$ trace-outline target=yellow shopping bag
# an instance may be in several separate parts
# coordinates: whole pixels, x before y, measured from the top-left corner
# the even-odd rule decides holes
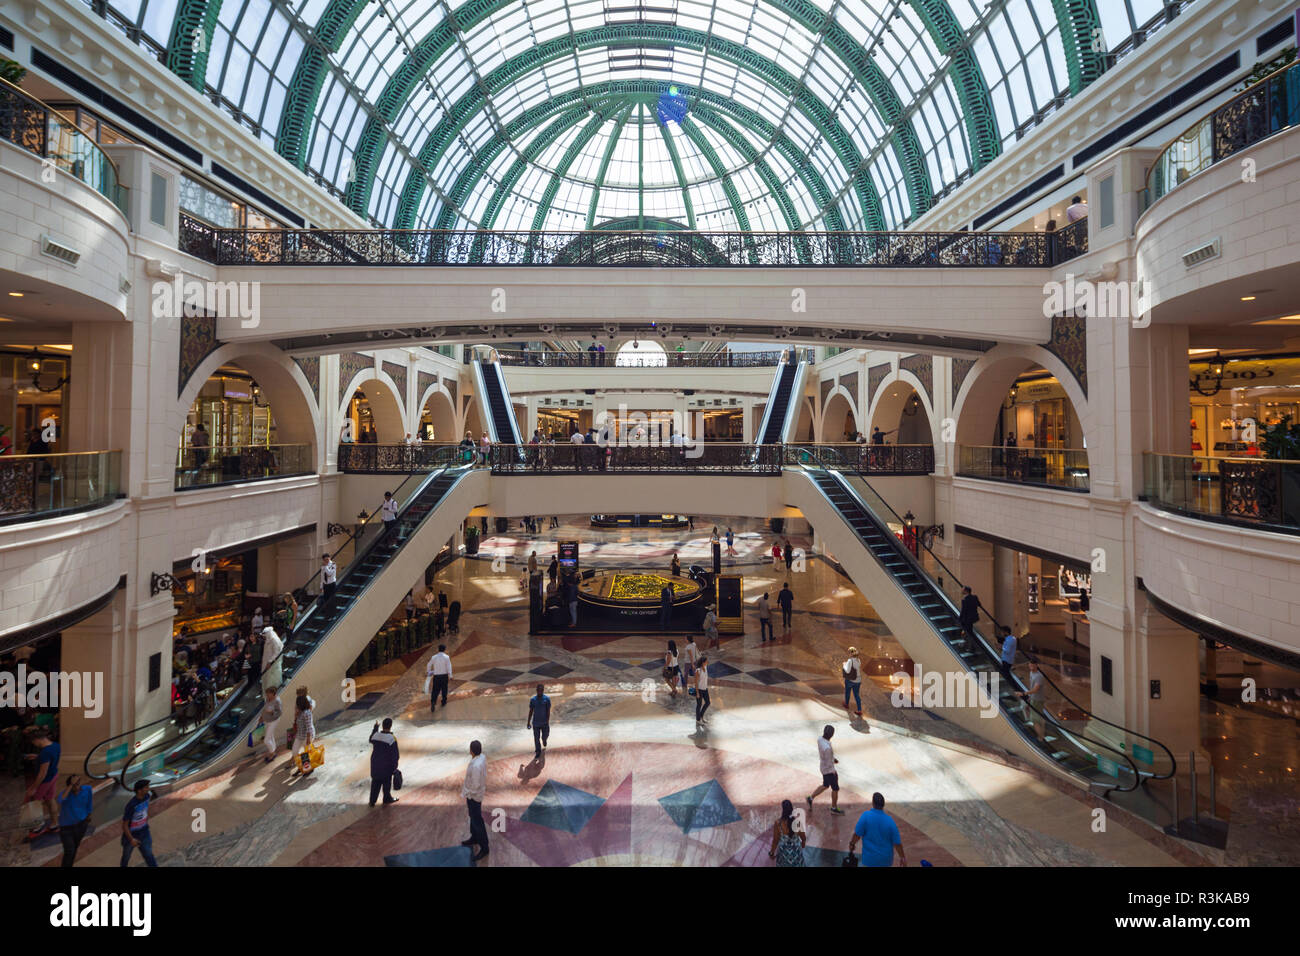
[[[307,750],[307,754],[309,758],[311,766],[314,769],[324,764],[324,747],[320,744],[312,744]]]

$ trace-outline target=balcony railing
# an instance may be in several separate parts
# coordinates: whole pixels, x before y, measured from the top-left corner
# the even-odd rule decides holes
[[[1194,517],[1230,524],[1300,534],[1300,461],[1245,458],[1218,458],[1145,453],[1144,458],[1144,498],[1157,507]]]
[[[489,462],[493,475],[610,474],[642,474],[651,473],[753,475],[773,476],[781,474],[783,446],[730,443],[697,443],[693,445],[623,445],[575,444],[562,442],[554,445],[498,445],[492,447]]]
[[[580,351],[529,351],[495,350],[501,365],[541,368],[652,368],[657,367],[680,368],[745,368],[774,367],[782,362],[787,350],[736,352],[725,350],[710,352],[670,352],[651,354],[640,353],[626,354]],[[815,348],[793,349],[793,360],[812,363],[815,358]]]
[[[0,456],[0,523],[11,523],[36,519],[103,506],[120,496],[121,451],[114,450],[77,453]]]
[[[1089,469],[1086,449],[1055,449],[1030,447],[974,446],[958,446],[957,476],[1018,483],[1085,492],[1089,491]]]
[[[815,233],[789,232],[588,231],[577,232],[400,230],[220,229],[184,214],[180,215],[180,250],[218,265],[259,266],[473,266],[776,267],[970,268],[1049,267],[1086,251],[1086,239],[1062,230],[1055,234],[972,232],[932,233],[910,232]]]
[[[0,80],[0,138],[41,157],[57,169],[69,174],[102,194],[126,215],[125,188],[120,183],[116,166],[100,147],[68,118],[5,80]]]
[[[1144,209],[1194,176],[1226,158],[1300,122],[1300,60],[1263,79],[1189,128],[1162,151],[1149,170],[1144,197]]]
[[[187,447],[178,450],[174,488],[178,490],[312,474],[314,470],[314,455],[310,443],[293,444]]]
[[[836,468],[846,467],[866,475],[890,476],[895,475],[928,475],[934,473],[934,447],[929,444],[881,444],[846,443],[809,445],[792,444],[786,446],[786,463],[800,465],[811,462],[832,463]]]
[[[340,472],[362,474],[407,474],[429,470],[458,462],[470,462],[476,459],[478,452],[477,444],[473,449],[464,449],[454,444],[424,443],[420,445],[365,443],[342,443],[338,446],[337,467]]]

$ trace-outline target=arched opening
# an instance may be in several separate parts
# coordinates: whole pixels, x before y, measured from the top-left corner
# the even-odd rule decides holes
[[[662,345],[654,341],[633,340],[623,344],[619,349],[615,359],[615,367],[666,367],[668,363],[667,355]]]
[[[1075,399],[1077,385],[1072,381],[1062,381],[1051,369],[1021,354],[996,360],[971,374],[977,374],[960,406],[957,419],[957,475],[1067,488],[1079,491],[1089,490],[1089,471],[1086,435]]]
[[[884,386],[872,415],[871,428],[867,438],[868,442],[912,446],[933,445],[932,425],[925,404],[916,388],[900,379]],[[877,430],[882,437],[877,437]]]
[[[344,421],[350,421],[353,440],[361,443],[398,444],[404,440],[405,434],[401,404],[392,387],[381,379],[372,378],[358,383],[355,387],[343,415]]]
[[[455,410],[450,395],[438,388],[434,388],[427,396],[422,407],[418,427],[418,434],[422,441],[442,443],[457,443],[462,436],[457,434]]]
[[[312,407],[290,371],[272,357],[244,354],[217,367],[199,386],[187,411],[178,441],[175,485],[177,489],[314,472],[316,427]]]
[[[858,423],[851,404],[846,396],[841,392],[835,392],[829,398],[822,417],[821,440],[825,444],[852,443],[857,441],[858,433]]]
[[[798,422],[791,439],[795,443],[812,443],[816,442],[815,433],[815,418],[811,401],[805,397],[801,402]]]

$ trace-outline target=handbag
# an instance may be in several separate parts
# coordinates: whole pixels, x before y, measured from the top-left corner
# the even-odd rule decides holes
[[[851,852],[842,860],[841,867],[859,867],[859,859],[856,854]]]
[[[392,777],[392,790],[401,790],[403,785],[403,776],[400,768],[394,770]]]

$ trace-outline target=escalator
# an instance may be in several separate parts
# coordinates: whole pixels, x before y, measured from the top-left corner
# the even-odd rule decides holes
[[[919,541],[916,555],[886,523],[905,524],[852,467],[837,462],[831,449],[801,449],[802,472],[790,472],[794,502],[811,521],[909,655],[927,671],[944,673],[997,674],[1000,661],[994,621],[986,614],[967,635],[959,624],[960,581]],[[1010,679],[998,680],[998,720],[984,720],[971,708],[949,708],[943,715],[1013,752],[1105,793],[1132,791],[1148,780],[1172,777],[1177,766],[1173,755],[1161,742],[1096,717],[1074,702],[1044,673],[1045,682],[1084,721],[1063,719],[1066,708],[1034,707],[1020,695],[1027,687],[1014,667]],[[1087,729],[1071,728],[1066,723],[1084,723]]]
[[[319,704],[326,703],[324,687],[336,686],[347,666],[381,626],[439,545],[457,528],[471,506],[483,474],[461,464],[441,463],[430,472],[410,474],[393,494],[402,506],[391,527],[383,527],[377,511],[351,534],[344,546],[353,545],[354,557],[338,577],[336,593],[328,602],[319,596],[283,639],[281,696],[285,713],[279,726],[286,731],[291,724],[293,703],[283,691],[292,683],[309,683]],[[211,715],[189,728],[177,713],[99,742],[85,758],[85,773],[93,779],[115,778],[126,787],[129,779],[148,778],[155,787],[175,784],[236,751],[256,727],[264,702],[260,680],[237,684]],[[314,576],[300,591],[309,591],[318,576]],[[446,448],[446,461],[457,452]],[[318,716],[332,709],[318,706]]]
[[[526,443],[519,431],[509,393],[498,361],[486,362],[477,358],[473,364],[477,394],[483,398],[480,407],[489,436],[494,445],[522,446]]]
[[[788,442],[790,432],[798,421],[799,399],[802,393],[802,384],[806,373],[807,362],[788,360],[779,366],[757,434],[757,445],[771,445]]]

